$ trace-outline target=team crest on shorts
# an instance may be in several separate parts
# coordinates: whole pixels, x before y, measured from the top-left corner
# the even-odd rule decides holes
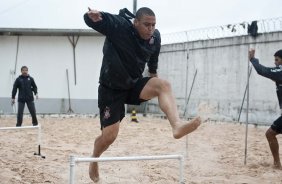
[[[110,118],[111,114],[110,116],[110,108],[106,106],[106,108],[104,110],[104,118],[102,119],[106,119]]]

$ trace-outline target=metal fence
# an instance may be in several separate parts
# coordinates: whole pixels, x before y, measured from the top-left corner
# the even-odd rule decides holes
[[[162,34],[162,42],[163,46],[165,44],[178,43],[190,41],[205,40],[221,38],[228,37],[240,36],[244,35],[248,35],[248,27],[251,25],[252,21],[248,22],[244,22],[235,24],[231,24],[220,26],[211,27],[207,28],[190,30],[186,31],[171,33],[166,34]],[[280,31],[282,30],[282,17],[277,17],[279,18],[273,18],[269,19],[259,20],[257,22],[258,33],[266,33]]]

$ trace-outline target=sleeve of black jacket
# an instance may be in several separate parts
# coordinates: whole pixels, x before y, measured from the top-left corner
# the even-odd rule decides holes
[[[12,99],[16,99],[15,98],[17,92],[18,86],[18,78],[17,78],[14,83],[13,85],[12,94]]]
[[[87,13],[84,14],[84,20],[87,25],[95,30],[100,33],[106,36],[110,37],[116,34],[117,34],[118,31],[125,20],[118,15],[114,15],[109,13],[104,12],[100,12],[102,16],[102,20],[97,22],[93,22],[89,17]]]
[[[155,52],[154,52],[150,58],[150,60],[149,60],[147,65],[148,65],[149,74],[150,73],[155,74],[157,73],[158,63],[158,59],[160,51],[161,45],[161,39],[160,32],[157,30],[155,30],[154,35],[153,35],[155,39],[155,43],[157,48]]]
[[[278,67],[266,67],[260,64],[258,59],[257,58],[253,58],[252,57],[251,62],[258,74],[275,81],[282,81],[282,68]]]
[[[32,79],[31,83],[32,89],[32,90],[36,96],[37,92],[38,94],[37,87],[37,86],[33,78]]]

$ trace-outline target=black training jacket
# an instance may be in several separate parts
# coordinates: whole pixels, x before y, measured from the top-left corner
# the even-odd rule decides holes
[[[18,102],[29,102],[34,101],[33,92],[36,96],[37,92],[37,87],[33,78],[28,75],[29,76],[25,76],[21,75],[15,80],[13,87],[12,94],[12,99],[14,99],[16,95],[17,91],[17,89],[19,89],[18,100]]]
[[[259,65],[259,60],[255,58],[253,58],[252,57],[251,62],[258,74],[270,79],[274,81],[275,81],[276,85],[276,90],[279,103],[280,109],[282,109],[282,65],[275,67],[266,67],[260,64]]]
[[[87,12],[84,16],[85,23],[90,27],[106,36],[103,48],[103,60],[100,75],[99,81],[101,84],[113,89],[119,89],[124,90],[132,88],[135,84],[138,79],[141,78],[146,64],[147,63],[150,73],[156,73],[158,66],[158,58],[160,50],[161,44],[160,32],[156,29],[150,41],[142,40],[133,26],[132,22],[124,17],[119,15],[115,15],[103,12],[99,12],[102,14],[102,20],[98,22],[94,22],[89,18]]]

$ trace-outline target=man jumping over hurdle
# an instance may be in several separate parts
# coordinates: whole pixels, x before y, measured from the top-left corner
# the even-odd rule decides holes
[[[252,64],[259,75],[261,75],[272,80],[276,83],[276,89],[279,105],[282,113],[282,50],[277,51],[274,55],[275,59],[275,63],[276,67],[266,67],[260,64],[259,65],[259,60],[255,58],[255,51],[254,49],[250,49],[249,54],[249,59]],[[272,153],[274,160],[274,167],[280,169],[282,169],[280,160],[279,155],[279,145],[276,137],[277,135],[282,133],[282,115],[278,118],[278,119],[274,121],[270,128],[268,129],[266,133],[266,137],[269,143],[270,149]]]
[[[118,16],[108,13],[90,9],[84,16],[85,23],[90,27],[106,36],[103,49],[103,60],[100,74],[98,94],[98,104],[100,111],[100,118],[102,134],[96,138],[92,157],[99,157],[115,140],[119,131],[119,124],[125,115],[125,104],[130,104],[139,105],[143,102],[158,96],[159,105],[161,109],[167,116],[172,128],[172,133],[174,138],[178,139],[194,131],[201,124],[201,119],[198,117],[188,122],[183,122],[180,120],[175,100],[172,91],[170,83],[168,81],[158,78],[157,72],[158,60],[161,44],[161,40],[159,30],[155,29],[156,19],[154,12],[150,9],[145,7],[138,10],[135,17],[126,9],[121,10]],[[89,169],[90,178],[95,182],[99,181],[98,163],[91,163]],[[148,66],[150,77],[142,77],[146,62]],[[134,18],[133,24],[129,19]]]

